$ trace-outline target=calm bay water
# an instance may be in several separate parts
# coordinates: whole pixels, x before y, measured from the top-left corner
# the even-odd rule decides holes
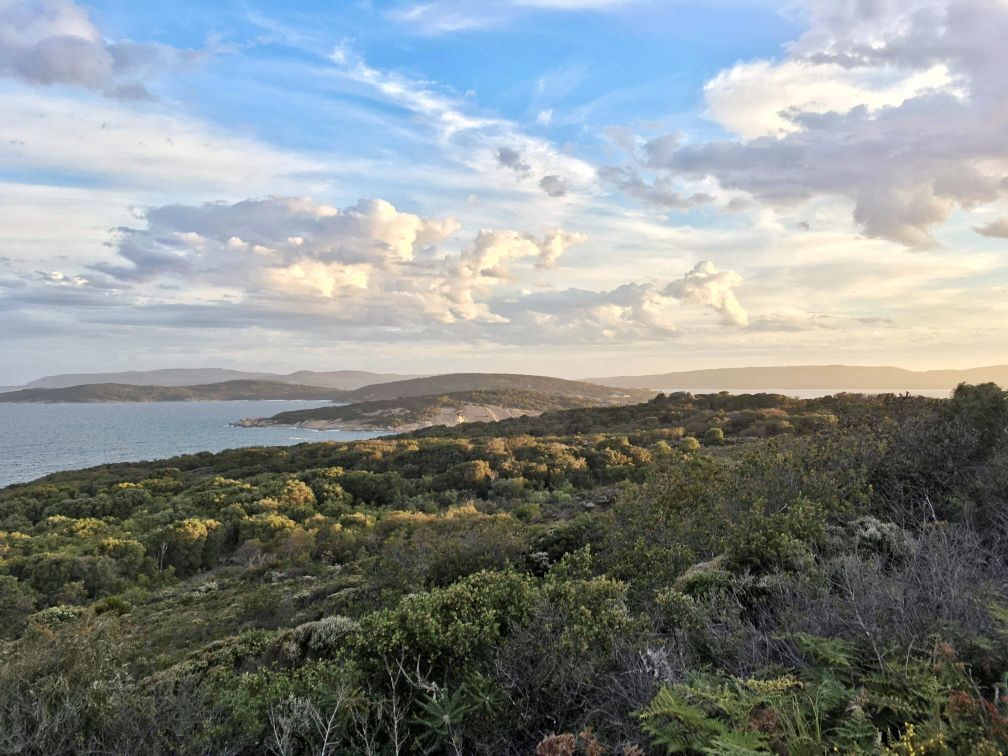
[[[317,431],[294,428],[242,428],[228,425],[242,418],[269,416],[282,411],[327,406],[328,402],[306,401],[217,401],[201,402],[21,404],[0,402],[0,487],[33,479],[52,472],[82,468],[106,463],[158,459],[181,454],[251,446],[290,445],[304,442],[353,440],[383,435],[375,432]]]

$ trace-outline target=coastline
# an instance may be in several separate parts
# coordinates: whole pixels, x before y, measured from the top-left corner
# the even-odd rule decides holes
[[[440,408],[430,415],[421,419],[393,424],[381,424],[380,420],[386,420],[397,413],[372,416],[376,422],[366,420],[330,419],[305,420],[295,423],[280,423],[270,422],[271,418],[244,418],[233,424],[240,427],[286,427],[313,430],[333,430],[353,432],[370,432],[404,433],[435,426],[452,426],[472,422],[494,422],[504,419],[526,416],[537,416],[543,413],[535,410],[489,405],[467,404],[457,408],[453,407]]]

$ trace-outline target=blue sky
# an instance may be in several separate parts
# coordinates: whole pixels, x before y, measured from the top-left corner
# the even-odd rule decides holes
[[[151,3],[0,0],[0,248],[1,384],[15,384],[46,372],[133,367],[360,368],[408,371],[495,369],[584,376],[727,365],[842,362],[934,367],[1008,362],[1008,227],[1004,32],[1008,32],[1008,9],[1001,0],[744,1],[571,0]]]

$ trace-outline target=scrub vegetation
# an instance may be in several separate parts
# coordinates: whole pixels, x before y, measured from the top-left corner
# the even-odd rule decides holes
[[[580,408],[365,441],[247,449],[60,473],[0,493],[0,753],[541,754],[904,754],[1001,753],[1008,745],[1008,395],[994,384],[959,387],[950,399],[848,395],[801,401],[773,395],[661,395],[638,405]]]

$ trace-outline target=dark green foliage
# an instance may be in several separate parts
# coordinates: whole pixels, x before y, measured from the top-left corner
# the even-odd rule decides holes
[[[19,636],[25,626],[29,615],[36,609],[36,595],[28,585],[9,575],[0,575],[0,639]]]

